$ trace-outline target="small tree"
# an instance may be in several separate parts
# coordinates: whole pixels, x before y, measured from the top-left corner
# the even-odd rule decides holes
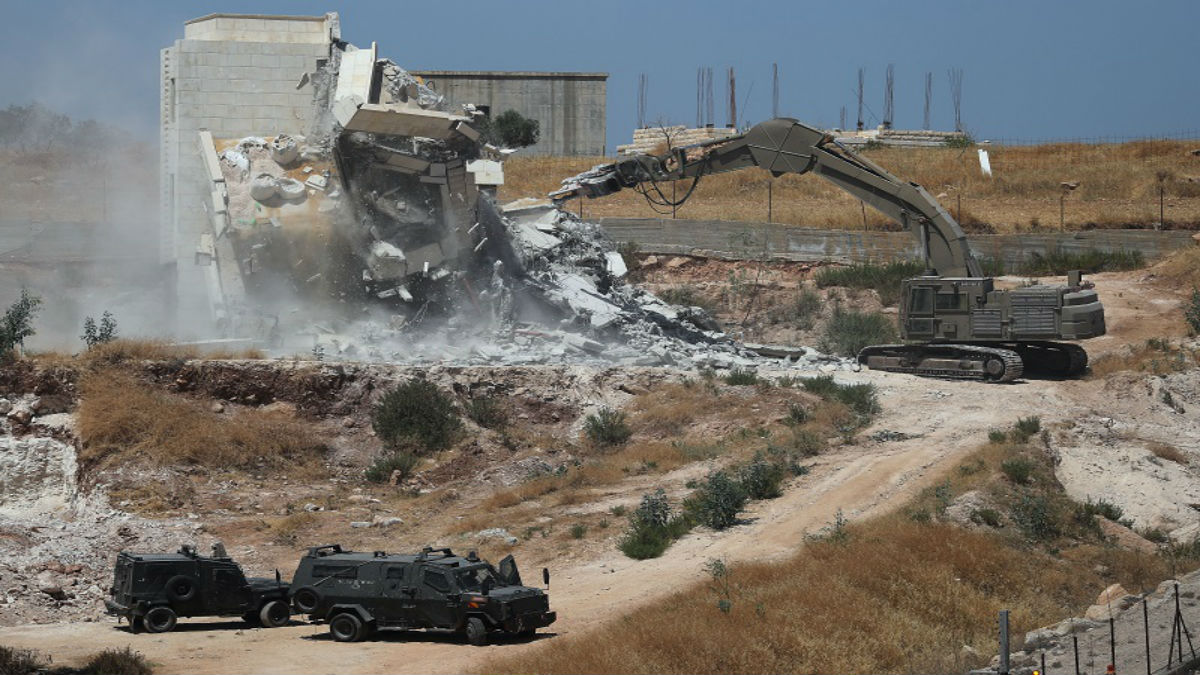
[[[98,326],[94,319],[90,316],[85,317],[81,338],[89,350],[98,345],[113,341],[117,336],[117,324],[111,312],[105,311]]]
[[[513,148],[526,147],[537,143],[540,135],[540,124],[538,120],[525,117],[515,110],[510,109],[501,113],[485,123],[483,132],[486,141],[502,147]]]
[[[14,350],[18,346],[23,344],[24,339],[35,334],[32,323],[37,310],[41,303],[41,299],[28,293],[27,289],[22,288],[20,297],[5,313],[0,322],[0,356],[6,355]]]

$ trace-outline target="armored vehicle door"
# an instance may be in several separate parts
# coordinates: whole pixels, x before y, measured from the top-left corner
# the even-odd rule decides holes
[[[908,286],[907,309],[905,324],[905,338],[910,339],[933,339],[936,328],[936,323],[934,307],[936,290],[932,285],[913,285]]]
[[[517,586],[523,585],[521,579],[515,560],[511,554],[501,560],[498,567],[498,571],[500,578],[510,585]]]
[[[415,569],[419,576],[416,586],[415,601],[419,624],[424,626],[448,628],[456,626],[460,602],[458,591],[448,571],[429,565],[424,565]]]
[[[206,578],[208,610],[217,613],[241,614],[252,608],[252,591],[240,568],[233,564],[211,563],[205,565],[207,573]]]
[[[409,626],[421,624],[416,612],[418,591],[416,587],[417,580],[412,578],[415,566],[405,563],[390,563],[383,567],[383,595],[386,599],[385,608],[376,615],[388,622],[393,622]]]

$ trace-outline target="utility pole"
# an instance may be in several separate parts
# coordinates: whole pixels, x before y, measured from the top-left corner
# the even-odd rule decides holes
[[[736,85],[734,68],[731,65],[728,69],[729,114],[728,128],[737,129]]]
[[[778,63],[772,63],[772,78],[773,82],[772,97],[772,119],[780,117],[779,103],[780,95]]]
[[[858,79],[857,100],[858,104],[857,125],[857,130],[861,132],[864,128],[863,113],[863,106],[864,86],[865,78],[864,69],[860,67],[858,70]]]
[[[894,115],[894,64],[887,64],[885,76],[885,86],[884,109],[882,124],[883,128],[888,129],[892,128]]]
[[[924,124],[923,129],[927,130],[931,130],[931,114],[932,88],[932,72],[926,72],[925,77],[924,113]]]

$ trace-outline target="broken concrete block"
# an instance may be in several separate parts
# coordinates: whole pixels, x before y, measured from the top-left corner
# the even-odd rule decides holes
[[[307,195],[304,185],[300,181],[286,177],[277,179],[276,184],[276,190],[280,197],[288,201],[296,201],[304,199]]]
[[[609,273],[618,278],[625,276],[628,270],[623,257],[620,253],[614,251],[610,251],[605,253],[606,268]]]
[[[282,166],[287,166],[294,162],[299,156],[299,148],[295,139],[286,134],[280,134],[271,142],[269,148],[272,159],[278,164]]]
[[[305,184],[316,189],[323,191],[325,190],[328,184],[328,180],[325,176],[317,174],[309,176],[305,182]]]
[[[606,348],[603,344],[576,334],[570,333],[564,333],[562,339],[564,343],[572,347],[581,351],[593,354],[599,354],[604,352]]]
[[[275,177],[266,173],[261,173],[252,180],[250,187],[250,196],[257,201],[261,202],[270,200],[278,195],[278,184]]]
[[[468,172],[472,174],[475,185],[480,186],[498,186],[504,184],[504,178],[502,165],[500,162],[491,160],[474,160],[466,162],[466,168]]]

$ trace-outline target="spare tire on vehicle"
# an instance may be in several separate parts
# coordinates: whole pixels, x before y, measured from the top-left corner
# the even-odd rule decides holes
[[[303,613],[311,613],[315,611],[320,602],[320,594],[316,589],[310,586],[306,586],[294,591],[292,598],[292,602],[296,609]]]
[[[165,587],[165,592],[168,598],[173,602],[187,602],[195,598],[197,591],[197,584],[195,578],[185,575],[178,575],[168,580]]]

